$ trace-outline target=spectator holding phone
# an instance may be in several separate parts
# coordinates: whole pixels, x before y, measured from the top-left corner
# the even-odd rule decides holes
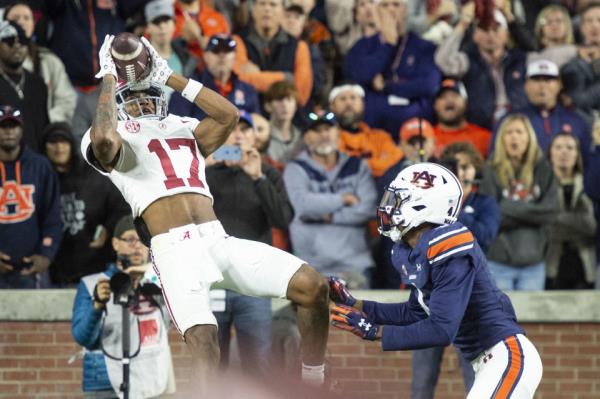
[[[288,199],[281,175],[275,168],[262,162],[262,158],[255,146],[256,137],[252,116],[241,110],[239,122],[223,146],[214,153],[207,161],[206,177],[213,196],[215,213],[227,231],[237,237],[272,244],[272,228],[286,229],[293,218],[293,211]],[[242,369],[251,374],[267,376],[271,345],[271,302],[269,298],[258,298],[243,295],[227,290],[225,296],[225,309],[213,309],[219,325],[218,333],[221,352],[221,367],[228,366],[231,329],[235,325],[239,345]]]

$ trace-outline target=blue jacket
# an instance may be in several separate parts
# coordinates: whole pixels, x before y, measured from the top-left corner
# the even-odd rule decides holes
[[[432,118],[432,102],[439,86],[441,74],[434,61],[435,46],[431,43],[420,38],[410,31],[406,36],[404,41],[395,46],[383,43],[379,35],[363,38],[356,42],[349,51],[345,59],[345,73],[348,78],[363,86],[366,92],[365,105],[365,122],[371,126],[389,131],[397,141],[399,129],[404,121],[415,116]],[[372,87],[372,80],[378,74],[382,74],[385,80],[385,87],[383,92],[374,91]],[[409,105],[390,105],[389,96],[394,96],[408,100]]]
[[[53,20],[53,30],[50,47],[63,62],[70,80],[74,86],[84,86],[95,85],[99,82],[93,75],[98,72],[98,53],[106,35],[111,34],[115,35],[125,31],[124,20],[140,9],[148,0],[85,1],[80,0],[54,0],[45,2],[47,15]],[[99,6],[98,3],[106,3],[108,6]],[[93,25],[95,30],[90,30]]]
[[[539,146],[545,152],[547,151],[553,136],[562,131],[571,132],[580,142],[584,155],[586,155],[590,147],[590,127],[586,121],[574,111],[571,111],[558,104],[546,117],[541,110],[530,103],[524,107],[510,112],[505,117],[511,114],[518,113],[526,115],[531,123],[535,131]],[[492,142],[492,149],[494,146],[498,128],[503,119],[496,125]]]
[[[500,224],[500,211],[497,203],[495,199],[489,196],[476,192],[470,192],[462,205],[461,211],[458,217],[458,221],[469,229],[475,237],[484,254],[496,237]]]
[[[35,254],[44,255],[52,261],[57,251],[62,237],[62,226],[58,177],[47,158],[32,151],[27,146],[22,146],[22,150],[16,161],[9,162],[0,161],[0,167],[2,178],[0,182],[0,251],[8,254],[11,258],[10,263],[19,268],[22,266],[20,262],[23,257]]]
[[[84,392],[91,391],[108,390],[113,388],[110,382],[106,367],[104,356],[100,349],[100,344],[101,324],[103,311],[95,310],[93,306],[93,300],[88,291],[83,281],[79,284],[73,306],[72,325],[72,334],[76,342],[87,349],[83,359],[83,379],[82,383]],[[112,263],[104,273],[109,277],[118,271],[117,266]]]
[[[363,309],[376,323],[385,325],[382,337],[382,350],[409,350],[448,345],[452,343],[459,349],[467,360],[472,361],[482,352],[504,339],[515,334],[524,334],[524,330],[517,324],[514,310],[509,298],[497,288],[486,265],[486,258],[470,231],[460,223],[438,226],[424,233],[414,249],[399,241],[392,250],[392,262],[401,275],[403,282],[411,287],[411,293],[408,301],[403,303],[380,303],[363,300]]]
[[[467,118],[470,122],[488,129],[492,131],[494,124],[494,114],[496,103],[496,89],[488,63],[481,56],[477,48],[474,44],[465,50],[469,58],[469,68],[463,79],[469,98],[467,110]],[[526,73],[526,53],[516,50],[507,50],[507,54],[502,61],[503,77],[506,92],[511,109],[519,109],[525,107],[527,103],[527,98],[524,91],[524,85]]]
[[[236,75],[232,74],[231,80],[233,85],[232,89],[226,98],[235,105],[238,109],[246,111],[250,113],[260,113],[260,104],[256,90],[250,85],[238,79]],[[181,116],[193,117],[197,119],[202,120],[206,115],[201,109],[191,102],[183,98],[180,93],[174,91],[169,103],[169,112]],[[202,72],[195,71],[191,78],[200,81],[207,87],[219,93],[219,91],[212,75],[206,69]]]
[[[587,194],[592,200],[594,204],[595,215],[597,220],[600,220],[600,146],[596,145],[588,155],[588,163],[584,171],[584,187]],[[597,253],[600,257],[600,229],[597,233]]]

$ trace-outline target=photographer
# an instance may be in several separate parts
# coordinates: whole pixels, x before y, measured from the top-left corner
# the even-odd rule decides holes
[[[143,398],[156,397],[166,391],[171,371],[171,358],[167,335],[168,319],[167,312],[160,309],[155,297],[149,292],[152,286],[157,294],[158,288],[150,282],[157,280],[149,267],[148,259],[149,251],[140,241],[131,216],[125,216],[117,222],[111,243],[117,255],[117,263],[111,263],[104,272],[86,276],[81,280],[73,306],[72,333],[76,341],[86,349],[83,362],[83,384],[84,398],[117,398],[123,378],[121,358],[123,353],[122,348],[122,307],[113,300],[115,294],[119,298],[125,297],[129,311],[131,354],[129,385],[130,398]]]

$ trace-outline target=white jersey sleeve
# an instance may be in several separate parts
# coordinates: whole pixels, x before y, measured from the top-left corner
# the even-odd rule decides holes
[[[82,138],[81,150],[85,160],[98,171],[109,178],[115,184],[131,207],[134,216],[139,216],[147,206],[160,198],[184,192],[193,192],[212,198],[205,178],[205,161],[198,147],[193,132],[200,122],[194,118],[187,118],[170,115],[162,120],[142,119],[138,120],[118,121],[117,131],[123,140],[116,164],[112,171],[106,172],[95,158],[91,146],[90,130]]]

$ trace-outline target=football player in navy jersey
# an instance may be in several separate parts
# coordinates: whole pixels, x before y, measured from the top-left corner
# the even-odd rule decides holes
[[[329,277],[331,299],[337,304],[332,310],[332,324],[368,340],[380,340],[383,350],[409,350],[454,344],[474,367],[475,380],[467,399],[491,398],[532,398],[542,377],[542,365],[538,352],[525,335],[523,328],[517,324],[514,310],[508,297],[496,287],[490,274],[485,266],[486,258],[473,235],[466,227],[456,221],[461,205],[463,194],[459,181],[448,169],[433,163],[419,163],[403,169],[389,186],[383,196],[378,211],[379,232],[396,242],[391,252],[392,263],[401,275],[403,283],[411,288],[409,300],[403,303],[382,303],[356,299],[349,292],[341,280],[335,277]]]

